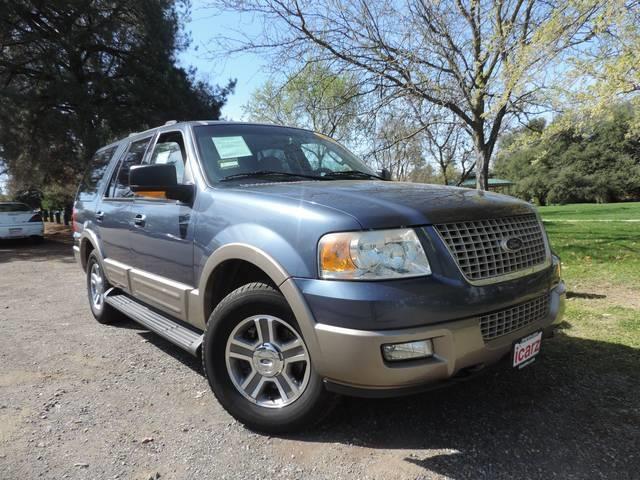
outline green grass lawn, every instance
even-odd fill
[[[566,334],[574,337],[625,345],[640,350],[640,203],[598,205],[592,204],[543,207],[539,209],[549,236],[553,250],[562,258],[563,275],[569,290],[566,317],[567,325]],[[640,359],[640,355],[635,360],[636,364]]]
[[[565,221],[570,220],[596,220],[601,221],[624,220],[624,221],[633,220],[640,222],[640,202],[635,202],[631,203],[597,204],[573,204],[558,206],[548,206],[539,208],[545,219],[551,221],[556,219]]]

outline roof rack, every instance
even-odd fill
[[[165,122],[163,126],[168,126],[177,124],[179,122],[176,120],[170,120],[166,122]]]

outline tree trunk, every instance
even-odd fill
[[[489,178],[489,174],[488,170],[489,164],[489,159],[483,151],[480,157],[478,157],[476,169],[476,188],[480,190],[488,190],[489,188],[488,182]]]
[[[479,190],[488,190],[489,169],[490,151],[484,141],[483,134],[474,134],[474,141],[476,160],[476,188]]]

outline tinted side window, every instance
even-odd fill
[[[115,146],[96,153],[91,160],[88,168],[78,190],[78,200],[88,202],[94,200],[100,187],[108,180],[104,178],[111,159],[118,146]]]
[[[137,165],[141,164],[146,150],[151,139],[147,138],[132,143],[120,163],[120,166],[116,175],[113,179],[109,191],[109,196],[115,198],[133,198],[134,194],[129,188],[129,172],[131,167]]]
[[[184,179],[185,163],[186,158],[184,141],[180,132],[171,132],[160,135],[147,164],[163,164],[174,165],[176,169],[177,183],[183,183]]]

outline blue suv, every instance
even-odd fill
[[[112,323],[125,316],[200,357],[210,386],[223,407],[251,429],[277,433],[306,427],[325,416],[339,394],[376,397],[412,393],[467,377],[504,358],[518,369],[536,360],[543,339],[561,319],[565,294],[558,258],[552,254],[540,218],[531,205],[508,196],[468,189],[390,181],[388,172],[376,173],[332,139],[311,131],[267,125],[206,121],[170,123],[129,137],[99,149],[78,191],[74,209],[74,254],[86,273],[90,309],[99,323]]]

